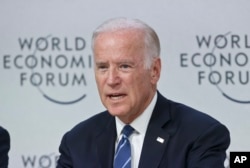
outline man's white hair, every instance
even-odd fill
[[[146,69],[150,68],[154,59],[160,56],[160,44],[159,39],[155,31],[149,26],[145,23],[137,19],[133,19],[125,18],[121,17],[123,18],[115,18],[108,20],[102,24],[93,32],[92,41],[92,49],[94,49],[95,42],[96,38],[100,33],[109,32],[114,32],[119,30],[128,29],[133,29],[138,30],[142,32],[144,36],[145,50],[145,60],[144,64]]]

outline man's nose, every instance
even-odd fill
[[[107,84],[111,86],[114,86],[120,83],[121,79],[119,75],[118,69],[114,68],[113,68],[109,69],[109,71],[107,80]]]

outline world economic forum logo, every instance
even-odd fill
[[[196,35],[195,40],[197,48],[196,47],[196,52],[182,52],[180,55],[180,66],[183,68],[192,68],[197,69],[197,81],[198,85],[209,84],[215,86],[220,93],[226,98],[231,101],[238,103],[246,104],[250,104],[250,95],[249,93],[250,87],[250,37],[246,34],[237,34],[230,32],[213,35]]]
[[[59,104],[72,104],[80,101],[86,97],[87,95],[88,76],[92,73],[92,56],[86,49],[87,44],[85,39],[80,36],[70,37],[72,36],[64,37],[57,37],[50,35],[46,36],[34,37],[18,37],[16,42],[17,42],[19,48],[19,52],[14,54],[5,54],[3,57],[3,66],[5,70],[16,69],[19,73],[20,87],[35,87],[44,98],[52,102]]]

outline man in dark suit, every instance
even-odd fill
[[[7,131],[7,130],[0,126],[0,168],[7,168],[8,166],[8,162],[9,158],[8,157],[8,153],[10,149],[10,137],[8,132]]]
[[[108,21],[104,23],[95,30],[92,41],[92,45],[95,63],[95,77],[100,97],[103,104],[107,110],[88,119],[80,123],[64,135],[59,150],[61,154],[59,158],[57,168],[112,168],[117,157],[115,154],[120,152],[120,142],[124,137],[122,132],[124,125],[129,125],[133,127],[132,135],[126,137],[128,142],[130,156],[126,163],[128,167],[137,168],[207,168],[223,168],[226,155],[226,151],[230,142],[229,132],[226,127],[216,120],[205,114],[185,105],[171,101],[162,96],[157,90],[157,83],[160,77],[161,66],[160,53],[160,43],[157,35],[153,29],[144,23],[136,19],[116,18]]]

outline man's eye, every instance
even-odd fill
[[[104,70],[108,68],[108,67],[104,65],[100,65],[96,67],[100,70]]]
[[[124,64],[119,67],[122,69],[126,69],[130,68],[130,66],[126,64]]]

